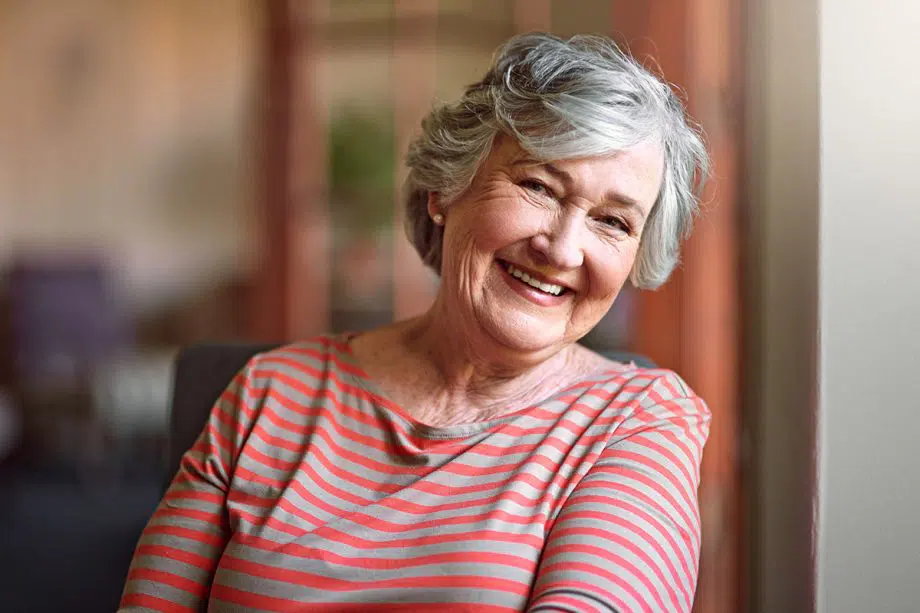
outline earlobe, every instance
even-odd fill
[[[427,210],[430,217],[441,212],[440,199],[440,193],[431,191],[428,193],[427,206]]]
[[[429,216],[437,226],[445,225],[444,224],[445,219],[439,204],[440,202],[439,194],[435,192],[429,192],[428,201],[428,210]]]

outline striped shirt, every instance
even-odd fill
[[[418,422],[379,392],[356,362],[343,335],[290,345],[253,358],[218,399],[198,440],[184,456],[180,468],[137,544],[122,599],[120,611],[435,611],[446,613],[465,611],[690,611],[696,582],[700,537],[697,493],[701,455],[708,430],[709,410],[672,371],[628,367],[581,381],[528,408],[488,421],[436,428]]]

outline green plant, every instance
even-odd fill
[[[373,233],[391,225],[393,221],[395,163],[396,159],[395,140],[391,114],[374,115],[349,109],[345,109],[334,117],[330,125],[328,141],[330,190],[334,203],[332,215],[357,231]]]

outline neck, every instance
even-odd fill
[[[478,326],[450,325],[458,321],[441,299],[437,301],[424,315],[406,322],[401,335],[404,346],[422,363],[430,366],[430,372],[443,396],[458,402],[478,404],[489,404],[491,400],[503,402],[512,397],[525,395],[527,390],[536,390],[558,379],[571,370],[574,352],[569,348],[555,351],[535,352],[517,351],[468,333],[468,329],[478,330]]]

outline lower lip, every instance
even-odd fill
[[[549,307],[559,305],[567,301],[570,291],[566,290],[561,295],[557,296],[551,295],[534,288],[521,280],[514,277],[507,270],[505,264],[496,261],[496,265],[500,270],[502,277],[511,289],[529,301],[537,305]]]

